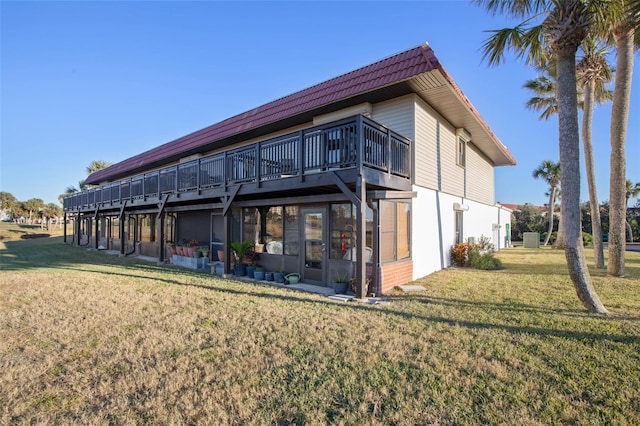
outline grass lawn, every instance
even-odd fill
[[[640,424],[640,253],[627,253],[627,278],[610,278],[602,271],[592,270],[596,289],[612,315],[605,317],[585,313],[565,273],[564,253],[548,249],[507,249],[498,254],[507,269],[490,272],[450,269],[417,281],[428,289],[420,294],[393,294],[390,305],[341,304],[315,295],[215,278],[208,274],[124,258],[63,244],[61,237],[0,242],[0,424],[409,424],[522,424]]]

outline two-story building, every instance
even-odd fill
[[[510,211],[495,203],[494,167],[516,164],[514,158],[487,125],[437,59],[430,45],[424,44],[266,104],[114,164],[89,176],[85,182],[93,188],[64,199],[65,214],[75,219],[72,240],[77,244],[120,250],[121,254],[138,253],[166,260],[169,245],[192,240],[211,247],[211,258],[215,260],[219,249],[228,274],[233,262],[229,243],[248,240],[262,248],[257,262],[269,270],[281,269],[299,274],[304,282],[327,286],[337,274],[347,274],[357,282],[360,297],[372,292],[379,294],[450,265],[450,247],[471,237],[488,236],[497,248],[502,248]]]

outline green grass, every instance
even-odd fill
[[[528,424],[640,424],[640,254],[627,254],[627,278],[609,278],[604,271],[591,270],[596,288],[612,316],[590,315],[583,310],[567,277],[562,251],[511,249],[497,254],[506,268],[500,271],[444,270],[417,282],[427,288],[426,293],[393,294],[390,305],[340,304],[315,295],[215,278],[208,274],[142,262],[63,244],[60,237],[6,242],[0,251],[0,424],[135,424]]]

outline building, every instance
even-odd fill
[[[497,248],[503,247],[504,225],[509,223],[509,212],[495,202],[494,168],[516,163],[508,149],[498,139],[439,62],[430,46],[424,44],[261,106],[122,161],[90,175],[84,183],[95,187],[64,199],[65,214],[74,218],[73,243],[97,247],[102,246],[126,254],[135,252],[165,260],[170,245],[191,240],[210,247],[213,259],[220,248],[227,274],[232,270],[231,242],[248,240],[262,249],[258,262],[268,270],[282,269],[300,274],[302,281],[327,286],[336,275],[347,274],[356,283],[359,297],[371,292],[378,294],[448,266],[451,246],[470,237],[489,236]]]

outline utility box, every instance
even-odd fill
[[[526,248],[539,248],[540,246],[540,234],[537,232],[527,232],[523,233],[523,247]]]

